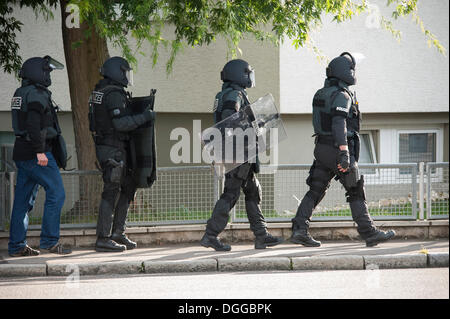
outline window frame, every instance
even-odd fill
[[[396,158],[398,163],[401,164],[399,160],[400,160],[400,134],[426,134],[433,133],[437,135],[435,140],[436,146],[435,153],[436,151],[435,158],[435,162],[443,162],[443,134],[442,129],[432,128],[434,129],[429,129],[423,128],[425,129],[403,130],[396,130]],[[437,168],[434,173],[433,172],[431,176],[434,183],[438,177],[439,177]],[[406,177],[412,174],[402,174],[401,175],[399,171],[399,175]],[[417,182],[419,183],[419,173],[417,176]],[[424,162],[424,163],[426,167],[426,162]]]
[[[397,163],[400,163],[400,134],[427,134],[432,133],[436,134],[436,161],[434,162],[441,162],[443,161],[442,138],[442,130],[438,129],[422,129],[406,130],[401,129],[397,130],[396,131],[396,157]]]
[[[360,141],[363,138],[360,136],[365,134],[369,136],[369,146],[371,153],[372,151],[373,162],[371,163],[362,163],[358,160],[358,164],[378,164],[377,157],[376,149],[373,136],[373,130],[364,130],[359,133],[360,137]],[[363,174],[367,180],[366,181],[371,184],[372,180],[373,179],[377,179],[379,176],[379,169],[375,168],[373,173],[368,172],[364,172],[364,174]]]

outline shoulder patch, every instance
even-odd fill
[[[332,106],[338,111],[344,112],[348,112],[350,108],[351,102],[351,98],[348,94],[347,92],[341,91],[340,92],[336,94],[335,98],[333,100]]]
[[[13,97],[11,101],[11,109],[20,109],[22,104],[22,97]]]
[[[102,104],[102,102],[104,94],[103,92],[95,91],[93,91],[90,98],[92,103],[98,104]]]
[[[336,107],[336,108],[337,111],[346,112],[347,114],[348,110],[348,109],[344,107]]]

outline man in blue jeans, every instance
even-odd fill
[[[31,58],[24,62],[19,75],[22,79],[22,86],[16,90],[11,104],[12,114],[12,123],[16,138],[13,151],[13,156],[17,169],[17,177],[14,202],[11,218],[10,231],[10,237],[8,247],[9,254],[13,257],[39,255],[39,251],[27,246],[26,235],[28,224],[28,214],[33,207],[39,185],[45,189],[46,194],[40,242],[40,249],[57,254],[71,254],[71,249],[63,246],[59,241],[60,233],[60,216],[65,197],[64,187],[57,163],[51,151],[53,142],[57,135],[57,121],[51,98],[51,93],[48,89],[51,83],[50,72],[54,69],[62,69],[63,65],[47,55],[43,58],[37,57]]]

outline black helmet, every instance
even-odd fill
[[[124,86],[133,85],[132,80],[132,69],[126,59],[116,56],[110,58],[106,60],[100,70],[101,75],[106,78],[110,79]]]
[[[326,73],[327,77],[332,77],[337,78],[343,81],[349,85],[353,85],[356,84],[355,69],[356,63],[354,58],[349,52],[343,52],[340,56],[335,58],[331,61],[326,69]]]
[[[237,84],[243,87],[249,88],[255,86],[255,75],[254,70],[246,61],[239,59],[228,61],[221,72],[221,80],[225,82],[232,82]]]
[[[24,62],[21,69],[19,73],[19,77],[23,79],[27,79],[35,83],[40,84],[47,87],[51,85],[50,72],[56,69],[63,69],[64,65],[49,56],[42,57],[34,57],[29,59]]]

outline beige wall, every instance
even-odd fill
[[[17,41],[20,47],[20,53],[24,61],[30,57],[50,55],[59,61],[65,62],[63,47],[60,16],[59,9],[55,12],[55,19],[46,21],[42,18],[36,19],[34,12],[29,9],[23,9],[15,8],[15,17],[23,22],[22,32],[17,33]],[[53,83],[51,87],[52,93],[52,98],[60,105],[63,110],[68,111],[71,109],[67,74],[66,70],[57,71],[51,73]],[[15,90],[20,86],[20,82],[13,75],[0,72],[0,101],[4,101],[0,105],[0,111],[10,110],[10,102]]]
[[[215,94],[221,90],[222,82],[220,78],[220,72],[225,64],[232,57],[227,57],[227,47],[225,41],[219,40],[208,46],[192,48],[186,46],[177,56],[171,74],[167,75],[166,70],[166,63],[170,53],[162,47],[159,51],[160,55],[158,64],[153,68],[150,57],[140,57],[137,69],[134,73],[134,86],[129,88],[135,96],[148,95],[150,88],[157,88],[158,111],[167,112],[199,113],[212,111]],[[239,45],[244,55],[238,57],[247,61],[255,68],[256,78],[256,87],[248,90],[249,97],[251,101],[270,92],[279,105],[279,68],[278,49],[270,44],[246,40]],[[120,51],[110,47],[110,56],[120,55]],[[150,52],[150,48],[146,47],[144,52]],[[168,31],[165,36],[170,36]]]
[[[446,123],[444,126],[444,154],[443,161],[445,162],[449,162],[449,123]],[[447,115],[448,117],[448,114]]]
[[[135,85],[128,88],[135,96],[148,95],[150,88],[157,88],[158,111],[171,112],[209,112],[212,108],[214,96],[221,89],[220,72],[224,65],[231,57],[227,56],[227,47],[225,41],[220,39],[208,46],[194,48],[187,46],[178,54],[173,67],[173,72],[167,76],[166,68],[169,52],[162,47],[159,51],[159,62],[153,69],[149,46],[145,46],[139,51],[148,52],[148,57],[137,54],[138,64],[134,79]],[[16,8],[16,17],[24,23],[22,30],[17,36],[17,40],[20,46],[20,53],[25,60],[33,56],[43,56],[48,54],[60,61],[65,62],[61,30],[61,19],[59,9],[54,12],[54,19],[46,21],[41,18],[36,19],[32,10]],[[255,100],[269,92],[273,94],[275,100],[279,102],[279,69],[278,48],[268,43],[257,42],[252,40],[243,40],[240,46],[243,55],[238,57],[246,60],[255,68],[257,86],[249,91],[250,100]],[[50,89],[53,93],[54,100],[67,112],[71,109],[67,74],[66,70],[52,72],[52,85]],[[0,111],[8,111],[10,107],[10,100],[15,90],[21,83],[12,75],[0,72],[0,100],[5,102],[0,103]],[[109,44],[110,56],[121,55],[121,51]],[[162,35],[168,39],[173,34],[173,28],[168,26]]]
[[[372,130],[379,135],[374,137],[377,149],[378,161],[380,161],[380,154],[382,150],[386,152],[384,145],[380,147],[379,133],[379,129],[392,128],[415,129],[424,129],[435,128],[442,129],[443,133],[443,160],[448,162],[449,156],[448,143],[449,139],[448,132],[448,115],[444,113],[432,114],[434,113],[422,114],[363,114],[363,121],[362,130],[367,131]],[[313,160],[314,138],[312,137],[313,132],[311,115],[307,114],[289,115],[284,114],[282,117],[286,130],[288,138],[281,143],[279,149],[279,164],[311,164]],[[162,167],[166,166],[185,165],[188,164],[175,164],[170,161],[170,149],[180,140],[170,140],[170,134],[172,130],[179,127],[186,128],[190,133],[191,141],[190,158],[193,159],[193,147],[192,139],[197,137],[192,135],[193,120],[201,120],[201,124],[203,129],[212,125],[212,117],[211,113],[182,113],[178,114],[160,113],[157,118],[156,134],[157,138],[158,166]],[[192,165],[206,165],[203,163],[192,163]]]
[[[193,160],[194,142],[197,138],[193,133],[193,120],[200,120],[202,129],[213,125],[212,113],[169,113],[159,112],[157,116],[156,127],[157,161],[159,167],[194,165],[208,165],[203,163],[188,163],[173,164],[170,158],[170,150],[179,140],[170,140],[170,133],[176,128],[186,128],[190,133],[190,159]],[[279,149],[279,164],[312,164],[313,158],[314,140],[311,136],[313,132],[311,115],[307,114],[289,115],[284,114],[282,118],[287,132],[288,138],[281,143]],[[430,114],[364,114],[362,130],[378,130],[382,128],[441,128],[443,132],[443,161],[449,161],[449,144],[448,113]],[[67,144],[73,149],[74,141],[71,113],[60,113],[59,118]],[[9,131],[11,127],[11,121],[9,112],[0,112],[0,126],[3,131]],[[379,146],[380,140],[376,141],[378,160],[380,160],[380,152],[383,148]],[[68,167],[72,167],[76,161],[76,153],[73,161]],[[159,108],[158,101],[155,108]]]
[[[423,36],[414,24],[408,19],[398,25],[404,32],[402,43],[398,44],[385,30],[364,29],[365,15],[340,26],[324,23],[317,44],[329,55],[339,54],[343,48],[356,51],[363,51],[367,57],[365,66],[359,70],[358,95],[364,115],[363,130],[403,127],[408,129],[419,128],[437,128],[443,131],[443,160],[449,161],[448,98],[448,58],[437,54],[435,50],[427,48]],[[219,40],[208,47],[195,48],[187,47],[179,54],[175,62],[172,74],[167,75],[164,68],[169,53],[161,48],[159,63],[152,69],[150,57],[140,57],[138,67],[135,73],[135,86],[130,89],[135,96],[146,95],[150,88],[156,88],[157,134],[158,162],[159,167],[175,165],[170,161],[170,149],[177,141],[170,141],[170,132],[177,127],[184,127],[190,131],[192,140],[192,120],[201,119],[203,129],[212,124],[211,112],[214,96],[221,88],[220,71],[228,59],[225,42]],[[323,83],[324,66],[319,64],[308,49],[292,50],[288,41],[279,49],[270,45],[248,40],[241,43],[244,58],[256,68],[256,87],[248,90],[250,101],[270,92],[274,95],[277,106],[281,108],[288,137],[280,146],[279,162],[283,164],[295,163],[308,164],[312,162],[313,144],[311,118],[311,100],[314,93]],[[50,53],[64,62],[59,11],[55,11],[55,19],[45,22],[40,18],[36,20],[33,11],[25,9],[18,14],[18,18],[25,22],[22,33],[17,34],[23,58]],[[448,2],[439,0],[420,8],[420,14],[429,28],[433,30],[448,49]],[[0,72],[0,111],[0,131],[12,131],[9,109],[9,102],[14,91],[19,84],[12,76]],[[53,83],[52,88],[54,100],[66,111],[71,110],[66,70],[52,73]],[[73,127],[70,113],[64,113],[59,116],[68,145],[74,145]],[[110,55],[120,55],[118,49],[110,48]],[[385,5],[384,1],[377,1],[381,9]],[[381,153],[383,147],[378,145],[377,153]],[[170,28],[165,34],[170,35]]]
[[[338,24],[331,21],[331,17],[323,17],[323,26],[310,35],[324,55],[331,59],[345,51],[363,53],[366,58],[356,67],[357,85],[350,87],[356,91],[362,110],[365,114],[372,113],[449,112],[449,55],[444,56],[433,47],[428,47],[425,36],[410,17],[394,21],[394,28],[401,30],[402,36],[400,43],[396,41],[390,32],[380,28],[373,28],[369,16],[366,12],[349,21]],[[324,84],[326,64],[318,62],[314,53],[306,48],[294,49],[287,39],[280,49],[280,68],[281,112],[286,113],[311,113],[312,98],[316,90]],[[432,31],[448,51],[449,47],[449,1],[445,0],[418,1],[418,13],[427,28]],[[383,15],[390,18],[392,9],[386,8],[386,0],[371,0],[370,4],[377,5]]]

